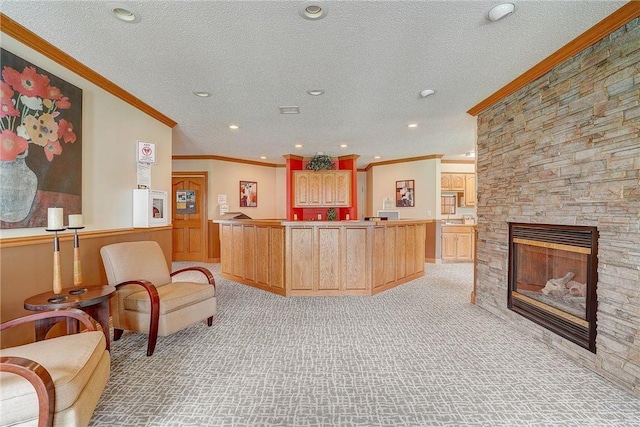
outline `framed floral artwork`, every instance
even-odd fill
[[[240,207],[257,207],[258,200],[257,195],[257,182],[245,181],[240,181]]]
[[[414,200],[415,191],[415,187],[414,180],[404,180],[402,181],[396,181],[396,207],[414,207],[415,199]]]
[[[64,209],[65,225],[67,215],[82,213],[82,90],[4,49],[0,49],[0,131],[0,228],[46,227],[47,223],[47,207],[60,207]]]

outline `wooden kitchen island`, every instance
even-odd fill
[[[434,220],[362,221],[293,221],[271,220],[215,220],[220,226],[221,267],[222,277],[285,296],[318,296],[373,295],[424,275],[426,224]]]

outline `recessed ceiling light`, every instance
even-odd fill
[[[239,126],[237,125],[231,125],[230,124],[229,129],[235,130],[239,129]]]
[[[324,94],[324,90],[316,89],[314,90],[309,90],[306,92],[310,95],[315,96],[319,96],[323,94]]]
[[[263,160],[268,158],[265,156],[260,156],[260,159],[264,159]]]
[[[410,128],[417,128],[418,126],[418,124],[412,123],[410,124],[408,124],[407,127]]]
[[[380,156],[374,156],[374,159],[379,159],[382,157]]]
[[[515,5],[512,3],[504,3],[496,6],[490,9],[487,16],[490,21],[495,22],[506,17],[511,14],[515,11]]]
[[[130,23],[136,23],[141,21],[140,15],[130,8],[130,6],[122,3],[107,3],[107,9],[114,17],[123,22]]]
[[[212,95],[208,92],[200,91],[194,91],[193,94],[199,97],[209,97]]]
[[[435,91],[431,89],[425,89],[420,92],[420,96],[423,98],[425,98],[435,93]]]
[[[299,14],[304,18],[310,20],[318,20],[324,18],[327,14],[327,7],[318,2],[305,2],[299,9]]]
[[[297,148],[302,148],[302,144],[295,144],[294,147]]]
[[[299,114],[300,112],[299,107],[297,106],[281,106],[279,107],[281,115],[282,114]]]
[[[346,144],[340,144],[340,147],[342,148],[346,148],[349,146]]]

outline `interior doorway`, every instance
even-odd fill
[[[208,218],[207,209],[207,188],[208,176],[207,172],[174,172],[172,176],[173,220],[172,261],[194,261],[207,262],[207,222]]]

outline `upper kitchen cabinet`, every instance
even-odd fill
[[[294,191],[294,207],[346,207],[350,206],[351,198],[351,171],[345,170],[313,171],[302,170],[298,171],[293,171]]]
[[[441,191],[448,191],[461,192],[465,191],[465,174],[451,173],[441,173]]]

